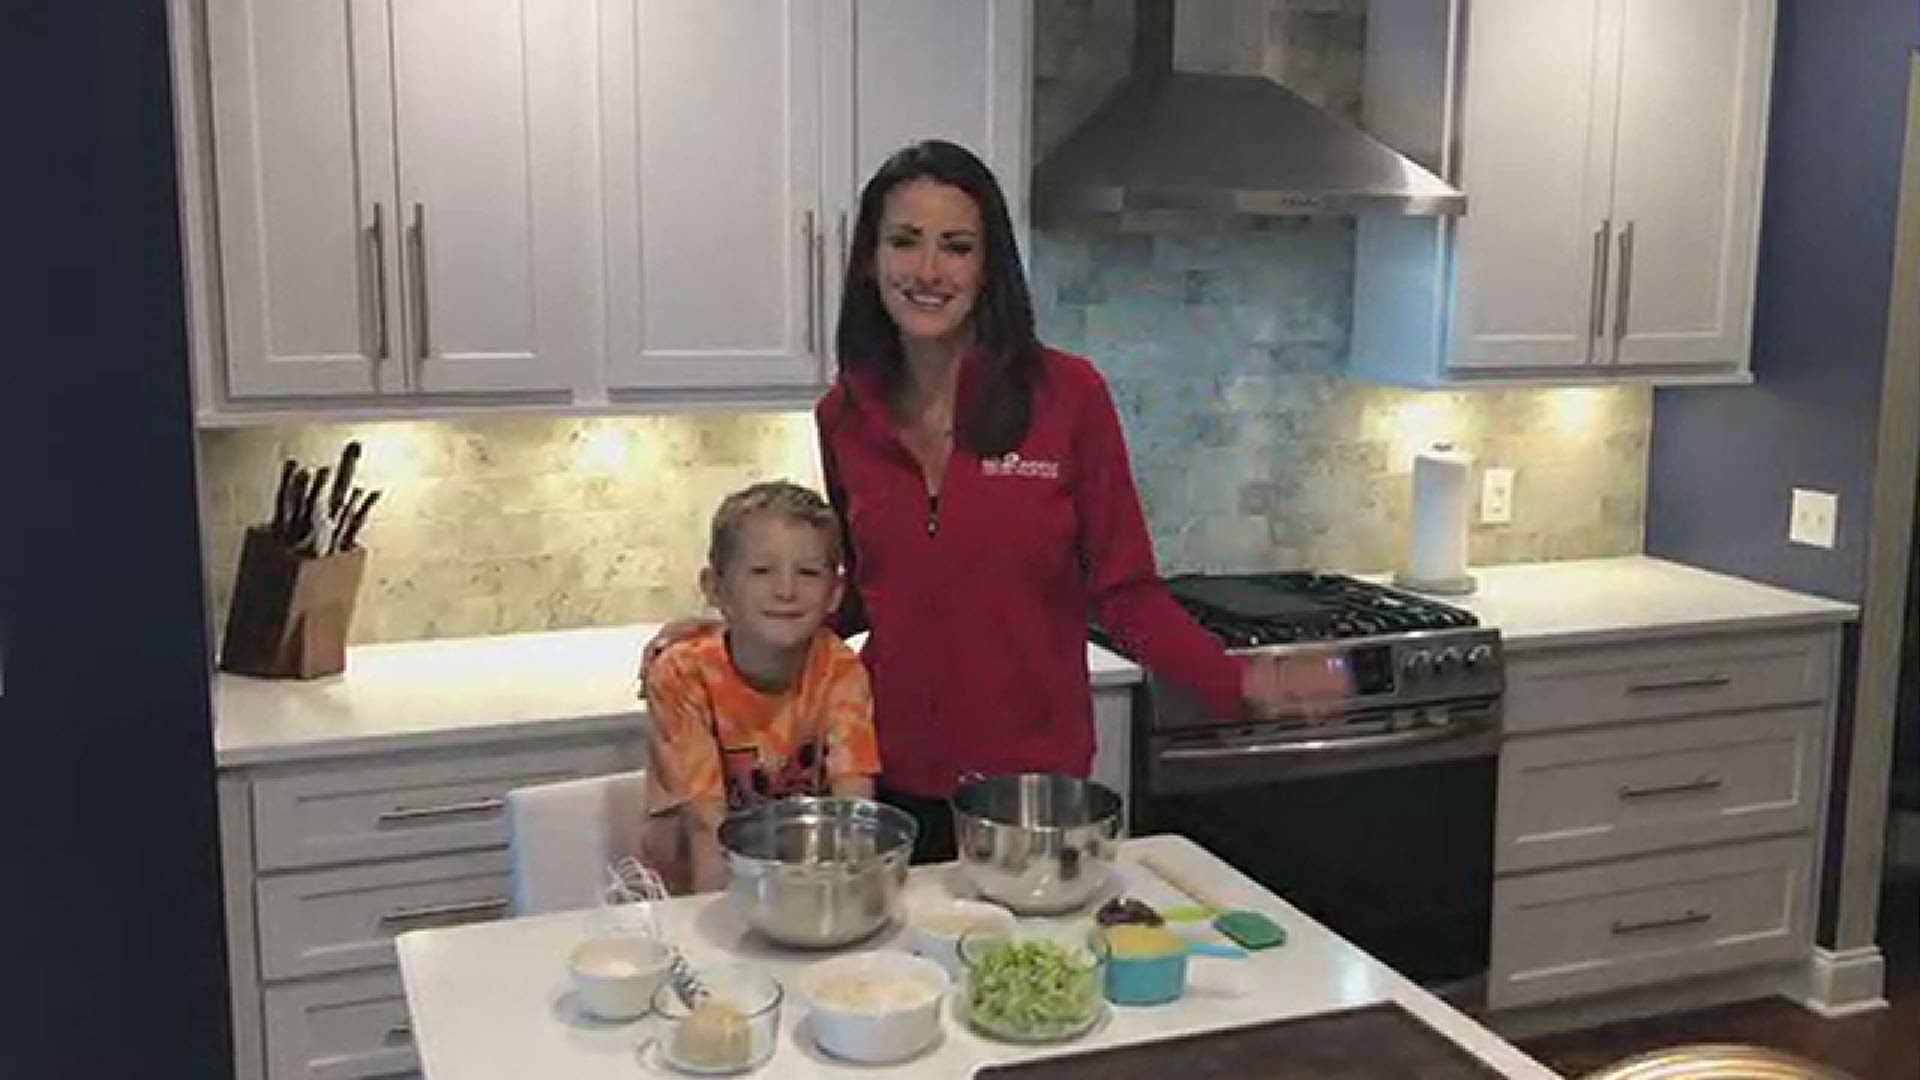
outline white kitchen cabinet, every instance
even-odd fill
[[[932,135],[970,145],[999,173],[1019,221],[1025,201],[1031,0],[610,0],[551,4],[509,0],[172,0],[189,302],[203,424],[362,414],[405,416],[531,404],[604,410],[609,402],[809,402],[824,384],[858,186],[891,150]]]
[[[831,221],[830,260],[822,291],[829,357],[849,252],[848,247],[862,188],[892,152],[915,142],[938,137],[972,149],[993,171],[1008,200],[1015,230],[1024,245],[1029,172],[1032,0],[854,0],[842,2],[828,44],[829,114],[823,142],[826,153],[823,222]]]
[[[1651,988],[1693,977],[1728,975],[1806,958],[1811,948],[1823,817],[1838,701],[1839,627],[1742,632],[1735,623],[1725,631],[1508,654],[1503,742],[1498,781],[1488,1004],[1497,1010],[1541,1007],[1599,993]]]
[[[1110,788],[1120,795],[1122,802],[1121,822],[1124,829],[1131,816],[1131,790],[1134,684],[1096,687],[1093,695],[1095,734],[1095,754],[1090,772],[1092,779]]]
[[[565,390],[578,356],[597,342],[593,285],[598,259],[590,177],[593,86],[580,72],[591,65],[592,24],[574,5],[540,5],[518,0],[205,0],[214,210],[220,265],[217,311],[223,318],[224,391],[234,399]]]
[[[562,391],[572,386],[574,368],[599,342],[596,299],[599,255],[592,169],[594,86],[589,74],[596,36],[587,5],[515,0],[393,0],[391,8],[397,158],[396,265],[406,319],[399,335],[409,389],[431,393]]]
[[[1604,0],[1477,0],[1472,6],[1464,130],[1473,132],[1461,163],[1461,180],[1470,197],[1470,213],[1458,223],[1455,309],[1461,319],[1451,365],[1463,368],[1550,368],[1591,364],[1593,357],[1595,246],[1604,243],[1597,224],[1608,215],[1613,97],[1603,91],[1598,23]]]
[[[355,395],[400,388],[397,373],[381,363],[392,350],[391,328],[382,317],[399,303],[398,277],[389,272],[395,246],[392,88],[384,0],[207,0],[205,21],[216,189],[227,390],[235,396]]]
[[[808,386],[821,382],[822,352],[820,188],[822,111],[822,5],[810,0],[616,0],[604,9],[605,188],[608,201],[608,386],[612,389]]]
[[[605,187],[609,202],[607,387],[611,391],[816,388],[830,379],[833,335],[860,185],[894,149],[916,140],[938,136],[968,145],[996,169],[1018,208],[1024,203],[1029,0],[956,4],[937,0],[718,0],[613,0],[605,6]]]
[[[1610,301],[1612,363],[1627,368],[1711,367],[1746,357],[1749,348],[1774,7],[1756,0],[1622,0],[1619,96],[1611,224],[1615,240]]]
[[[850,154],[829,168],[830,194],[840,211],[853,212],[861,188],[890,154],[911,143],[934,137],[956,142],[974,151],[992,168],[1008,196],[1016,224],[1024,221],[1028,158],[1031,0],[986,0],[957,4],[944,0],[856,0],[851,6],[851,72]],[[837,166],[851,165],[851,173],[839,172]]]
[[[1358,231],[1352,371],[1363,378],[1413,385],[1586,382],[1633,378],[1661,381],[1745,381],[1747,371],[1774,10],[1773,0],[1455,0],[1443,13],[1428,0],[1382,0],[1370,7],[1367,106],[1371,128],[1465,188],[1469,209],[1461,219],[1361,218]],[[1445,57],[1445,63],[1411,63],[1414,52]]]
[[[241,1080],[283,1080],[410,1075],[417,1063],[392,949],[392,937],[407,930],[503,917],[510,907],[505,796],[512,788],[630,770],[644,759],[643,733],[636,724],[594,734],[546,735],[536,729],[502,741],[479,722],[465,741],[442,742],[432,749],[395,749],[365,740],[344,756],[323,742],[306,748],[314,757],[223,769],[218,790],[237,1077]]]

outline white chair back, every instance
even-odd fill
[[[609,864],[626,855],[639,855],[641,830],[645,816],[645,771],[634,771],[518,788],[507,793],[513,908],[516,916],[590,908],[600,903]]]

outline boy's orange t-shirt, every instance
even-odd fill
[[[730,813],[746,809],[763,800],[825,793],[833,780],[878,774],[880,766],[868,676],[859,656],[827,628],[815,633],[796,681],[784,691],[768,694],[742,680],[728,654],[724,629],[715,627],[670,646],[654,662],[644,688],[650,711],[648,782],[648,812],[657,813],[697,798],[724,796]]]

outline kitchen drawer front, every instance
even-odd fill
[[[1553,654],[1512,657],[1507,665],[1504,727],[1510,734],[1607,723],[1768,707],[1817,704],[1830,698],[1834,631],[1678,638],[1640,645],[1593,647]]]
[[[1508,739],[1501,751],[1495,864],[1498,871],[1524,870],[1808,830],[1816,819],[1826,708],[1814,706],[1681,719]]]
[[[1681,979],[1803,957],[1810,941],[1810,909],[1813,850],[1810,839],[1797,837],[1557,871],[1495,879],[1488,1001],[1495,1008],[1506,1008]]]
[[[345,977],[268,989],[263,993],[270,1080],[361,1080],[420,1076],[403,986],[398,974],[384,973]]]
[[[268,981],[387,966],[395,962],[391,938],[408,930],[496,919],[510,914],[510,859],[503,849],[323,870],[285,873],[261,878],[256,883],[262,973]]]
[[[636,739],[506,750],[468,750],[420,756],[409,761],[377,764],[347,761],[254,780],[255,858],[263,871],[500,846],[506,843],[504,795],[514,787],[610,773],[637,767],[644,750]]]

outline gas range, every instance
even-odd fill
[[[1255,719],[1215,716],[1187,689],[1150,674],[1136,700],[1139,718],[1131,742],[1132,826],[1139,832],[1174,831],[1191,837],[1416,981],[1435,986],[1471,988],[1487,965],[1496,782],[1504,685],[1501,635],[1458,607],[1335,573],[1183,575],[1166,583],[1174,599],[1233,653],[1323,656],[1349,673],[1352,690],[1322,715]]]
[[[1311,727],[1315,736],[1356,735],[1434,726],[1463,707],[1478,709],[1501,695],[1503,684],[1499,631],[1481,626],[1471,612],[1402,591],[1340,574],[1291,572],[1283,573],[1178,576],[1166,582],[1171,595],[1201,625],[1235,653],[1316,653],[1345,668],[1352,681],[1352,692],[1317,723],[1306,725],[1304,719],[1280,723]],[[1157,685],[1151,729],[1161,732],[1190,728],[1220,729],[1220,718],[1207,716],[1192,696]]]

